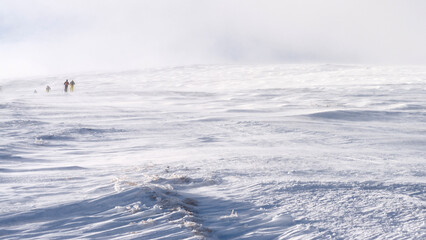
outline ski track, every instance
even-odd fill
[[[426,67],[406,67],[317,64],[313,65],[200,65],[115,73],[80,74],[65,77],[76,81],[76,92],[66,94],[62,92],[63,76],[30,79],[0,80],[0,202],[0,239],[404,239],[426,239],[426,150]],[[45,85],[51,85],[52,91],[48,94],[44,92]]]

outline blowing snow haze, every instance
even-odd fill
[[[122,1],[94,0],[89,1],[77,0],[68,1],[38,0],[26,1],[0,0],[0,78],[10,78],[23,76],[88,71],[110,71],[172,65],[223,63],[271,63],[294,62],[330,62],[394,64],[421,64],[426,62],[426,32],[424,26],[426,19],[426,2],[419,0],[379,0],[375,1],[353,0],[346,1],[332,0],[319,1],[313,0],[281,1],[225,0],[182,0],[178,1],[166,0],[146,1],[126,0]]]
[[[149,239],[186,240],[223,239],[290,239],[426,239],[426,64],[425,41],[426,1],[406,0],[311,0],[277,1],[257,0],[0,0],[0,239],[89,239],[94,240]],[[70,85],[75,79],[75,89],[64,84],[67,78]]]

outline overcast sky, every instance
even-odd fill
[[[178,65],[220,63],[297,63],[310,62],[333,63],[400,64],[426,64],[426,1],[422,0],[149,0],[0,0],[0,78],[94,71],[112,71]]]

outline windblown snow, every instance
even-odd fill
[[[87,74],[40,78],[0,80],[0,239],[426,239],[426,67],[408,67],[341,65],[211,65],[152,69],[132,72]],[[66,78],[76,80],[75,92],[63,93],[63,83]],[[44,91],[47,84],[53,88],[49,94]]]

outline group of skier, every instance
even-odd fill
[[[68,78],[64,83],[65,88],[64,91],[67,92],[68,90],[68,86],[70,86],[70,91],[72,92],[74,91],[74,87],[75,83],[74,80],[71,80],[71,82],[68,81]]]
[[[71,82],[68,81],[68,78],[64,83],[64,92],[68,92],[68,86],[70,86],[70,92],[73,92],[74,91],[74,87],[75,83],[74,80],[71,80]],[[48,84],[46,87],[46,92],[50,92],[51,88]]]

